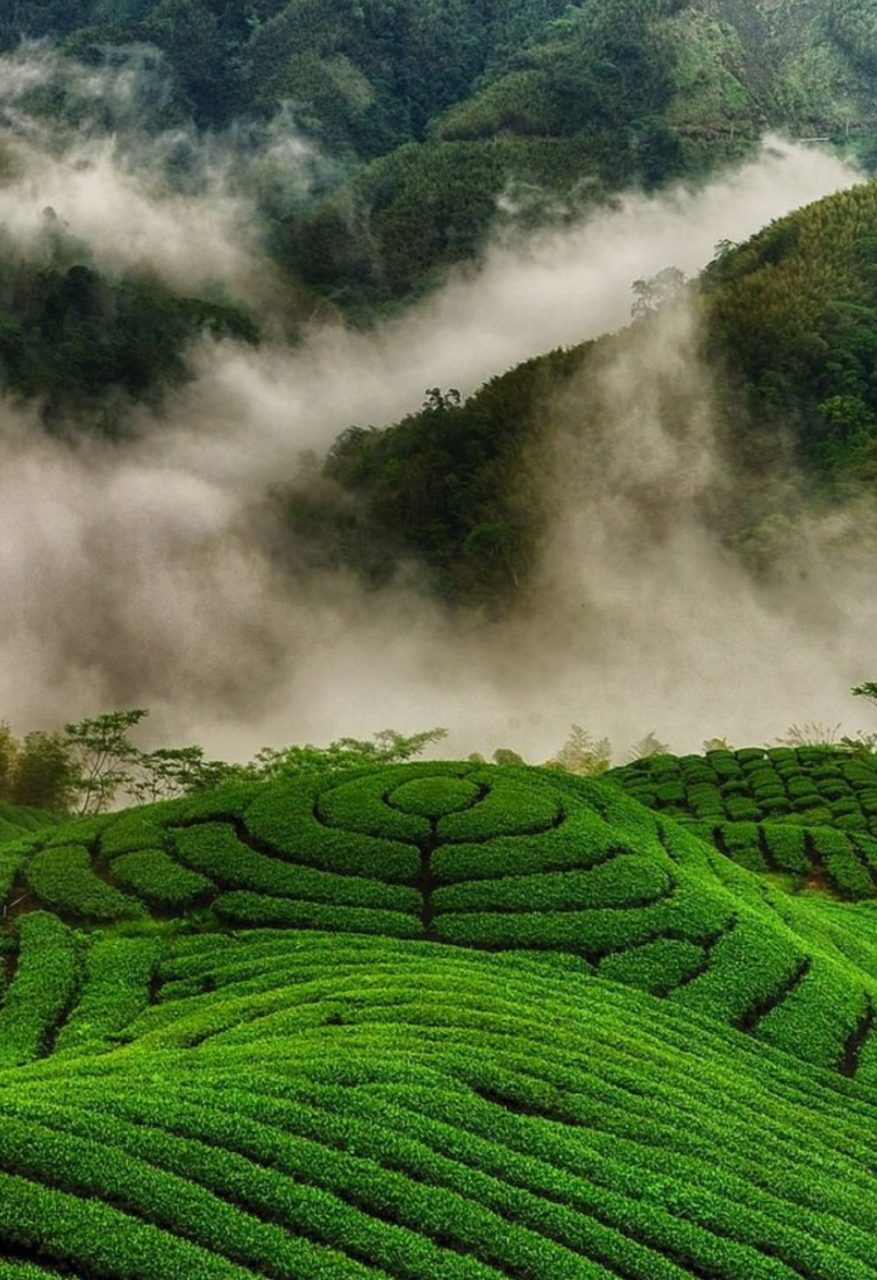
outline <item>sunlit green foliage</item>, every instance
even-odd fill
[[[783,907],[766,910],[760,877],[777,871],[798,887],[832,888],[840,898],[873,898],[877,881],[877,841],[824,820],[819,826],[734,821],[730,812],[688,828],[665,820],[668,812],[686,818],[687,784],[700,807],[707,773],[728,811],[770,788],[774,762],[790,791],[803,784],[836,790],[842,765],[868,766],[847,756],[836,766],[814,750],[715,752],[705,759],[655,756],[610,775],[612,787],[560,771],[446,763],[365,767],[345,773],[311,773],[236,787],[31,835],[26,845],[11,845],[4,885],[8,901],[23,882],[27,909],[45,906],[80,924],[178,915],[197,928],[268,928],[384,935],[486,949],[573,954],[587,968],[665,996],[758,1035],[761,1020],[794,989],[804,1017],[818,1017],[819,1001],[836,987],[849,995],[832,1005],[835,1030],[819,1041],[822,1065],[839,1064],[877,979],[877,950],[834,943],[832,956],[823,954],[821,938],[783,889]],[[806,1057],[817,1053],[796,1039],[798,1021],[790,1016],[771,1022],[773,1041]],[[662,812],[655,816],[623,795],[618,783]]]
[[[582,967],[361,937],[259,933],[243,939],[206,936],[171,941],[163,949],[153,1003],[129,1023],[122,1050],[80,1058],[73,1073],[66,1053],[4,1075],[0,1096],[0,1248],[31,1267],[84,1271],[86,1262],[107,1277],[205,1276],[233,1280],[266,1273],[314,1280],[405,1275],[418,1279],[491,1280],[510,1273],[545,1280],[562,1275],[587,1280],[623,1273],[635,1280],[680,1280],[705,1273],[727,1280],[813,1273],[867,1280],[876,1265],[873,1171],[863,1134],[873,1122],[874,1102],[867,1086],[811,1067],[668,1002],[588,975]]]
[[[595,781],[563,772],[442,762],[361,768],[244,784],[30,835],[9,850],[32,890],[0,935],[7,985],[0,1001],[0,1279],[41,1280],[63,1273],[117,1280],[242,1280],[266,1274],[296,1280],[569,1278],[667,1280],[840,1276],[868,1280],[877,1272],[877,1187],[866,1134],[875,1123],[877,947],[864,907],[811,893],[789,896],[752,855],[768,826],[723,823],[726,852],[625,795],[622,787],[652,771],[672,772],[666,755]],[[803,770],[800,753],[780,748],[684,758],[684,778],[706,771],[765,790],[771,769],[792,784]],[[95,929],[117,877],[151,904],[188,874],[205,886],[193,914],[168,891],[159,916]],[[779,825],[829,860],[846,855],[840,831]],[[71,897],[79,930],[38,908],[42,893]],[[824,790],[837,776],[833,761],[817,751],[803,759]],[[748,848],[752,872],[733,859]]]

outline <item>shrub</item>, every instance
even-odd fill
[[[705,952],[693,943],[668,939],[660,940],[610,954],[600,962],[598,976],[658,994],[665,994],[694,976],[705,962]]]
[[[18,925],[18,964],[0,1013],[0,1068],[7,1068],[31,1061],[49,1049],[54,1028],[73,997],[78,979],[79,969],[73,934],[56,916],[42,912],[32,912],[22,917]]]
[[[139,898],[160,908],[184,910],[213,889],[213,883],[205,876],[179,866],[161,849],[144,849],[137,852],[122,854],[116,857],[112,865],[112,878],[124,889],[131,891]]]
[[[88,850],[79,846],[47,848],[33,856],[26,868],[27,879],[36,896],[48,907],[89,920],[102,921],[145,915],[145,909],[141,903],[100,880],[92,868]]]
[[[85,964],[82,991],[73,1011],[58,1035],[55,1052],[71,1055],[97,1051],[110,1046],[106,1042],[131,1022],[148,1005],[150,984],[160,956],[161,946],[157,939],[96,936],[92,941]]]
[[[428,777],[401,784],[389,796],[388,801],[391,806],[400,810],[432,819],[438,819],[458,811],[471,808],[480,798],[479,786],[469,780],[446,777]]]
[[[804,830],[791,825],[765,824],[762,829],[765,841],[775,864],[781,870],[797,875],[806,875],[810,869],[810,861],[806,852],[806,842]]]
[[[854,899],[873,896],[875,889],[874,880],[860,861],[851,840],[843,832],[828,828],[817,827],[810,832],[813,851],[823,865],[828,876],[844,896]]]
[[[484,799],[474,807],[462,812],[455,812],[441,818],[438,824],[438,833],[445,840],[461,842],[540,833],[560,822],[564,812],[561,795],[551,786],[535,787],[501,776],[490,779],[490,790]],[[474,775],[473,780],[479,780],[480,775]]]
[[[655,858],[621,855],[589,871],[569,871],[539,876],[527,875],[457,884],[437,890],[432,899],[437,912],[485,911],[542,912],[626,906],[633,908],[650,903],[666,894],[673,887],[668,868]]]
[[[418,914],[422,897],[414,890],[372,879],[365,875],[338,875],[292,864],[260,854],[238,840],[232,828],[221,824],[206,824],[176,831],[174,837],[179,856],[187,866],[227,888],[248,889],[264,895],[351,907],[375,908]]]
[[[283,927],[295,929],[339,930],[360,933],[385,935],[389,937],[421,937],[420,919],[394,911],[326,905],[319,903],[276,898],[245,892],[229,892],[218,896],[213,905],[220,918],[235,924],[251,927]]]
[[[267,784],[258,792],[246,811],[247,828],[257,840],[293,860],[319,869],[345,874],[358,874],[389,882],[413,884],[420,871],[420,852],[411,846],[392,841],[322,826],[315,820],[314,811],[320,792],[319,786],[310,780],[291,784]]]

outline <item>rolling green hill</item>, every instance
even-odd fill
[[[723,853],[690,829],[694,762],[663,757],[595,782],[548,771],[433,762],[245,785],[58,827],[0,845],[0,896],[13,906],[2,928],[6,957],[0,1029],[0,1276],[142,1278],[347,1277],[683,1280],[687,1277],[860,1280],[877,1276],[877,1162],[871,1137],[877,1115],[877,948],[872,927],[877,869],[866,833],[854,845],[872,884],[847,903],[841,871],[791,887],[752,858],[733,860],[744,839]],[[832,752],[709,756],[715,794],[735,769],[764,804],[769,767],[793,787],[806,776],[824,804],[844,771]],[[864,811],[867,782],[847,778]],[[680,815],[653,813],[624,789]],[[664,793],[673,770],[691,786]]]

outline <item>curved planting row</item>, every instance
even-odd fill
[[[494,954],[363,936],[259,932],[243,935],[208,934],[167,943],[159,963],[160,998],[125,1027],[123,1048],[0,1071],[0,1276],[28,1280],[58,1274],[113,1280],[244,1280],[253,1276],[300,1280],[499,1280],[680,1280],[708,1276],[716,1280],[872,1280],[877,1273],[877,1104],[867,1085],[814,1069],[683,1008],[593,977],[573,958]]]
[[[812,827],[832,826],[842,831],[877,836],[877,758],[834,748],[811,747],[798,748],[778,747],[712,751],[703,756],[654,756],[613,771],[606,776],[623,787],[633,799],[676,818],[687,818],[714,825],[730,822],[765,823],[798,823]]]
[[[791,878],[792,885],[821,890],[851,901],[871,899],[877,895],[877,840],[862,833],[845,831],[832,827],[806,827],[798,824],[773,822],[758,823],[718,823],[699,822],[686,824],[693,833],[712,844],[724,854],[743,867],[758,874],[779,874]]]
[[[765,896],[762,882],[678,826],[634,804],[614,788],[530,770],[500,770],[448,763],[368,770],[355,775],[244,787],[60,829],[8,849],[10,900],[52,912],[57,929],[129,920],[131,929],[151,927],[148,917],[187,917],[190,929],[285,928],[367,934],[485,949],[568,953],[592,972],[711,1015],[821,1065],[854,1075],[871,1033],[872,1002],[877,996],[877,955],[865,932],[857,945],[836,946],[827,923],[802,915],[789,895]],[[80,939],[76,992],[50,1020],[56,1030],[31,1045],[30,1057],[116,1034],[120,1025],[97,1016],[103,998],[97,976],[113,965]],[[22,924],[20,942],[7,940],[7,1005],[14,1008],[26,972],[27,936]],[[118,961],[133,973],[131,999],[142,1002],[149,984],[148,961],[133,949]],[[843,860],[825,844],[825,865]]]

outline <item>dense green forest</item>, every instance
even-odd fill
[[[684,289],[677,300],[693,302],[702,322],[701,356],[713,374],[715,411],[727,427],[728,463],[736,477],[728,502],[709,510],[710,521],[731,541],[742,542],[775,507],[776,495],[761,488],[763,474],[782,459],[823,502],[871,488],[877,471],[877,183],[840,193],[774,223],[743,246],[724,245],[700,280]],[[420,412],[389,428],[352,427],[338,439],[323,467],[329,486],[317,487],[306,476],[278,499],[297,532],[311,539],[327,562],[353,564],[372,583],[391,576],[399,559],[414,555],[429,571],[433,587],[448,601],[471,603],[498,602],[518,592],[538,558],[540,536],[547,514],[542,480],[553,441],[548,424],[565,387],[575,378],[578,432],[597,439],[604,410],[594,387],[607,360],[635,353],[663,320],[660,307],[648,307],[625,333],[536,358],[493,380],[465,402],[434,389]],[[677,411],[685,411],[685,388],[681,388]]]
[[[254,343],[259,337],[258,323],[245,309],[221,297],[183,296],[148,273],[110,273],[96,269],[89,249],[69,235],[52,211],[47,212],[39,242],[24,256],[0,227],[0,388],[14,401],[38,400],[43,421],[52,429],[66,430],[73,421],[111,437],[125,434],[127,409],[138,400],[159,406],[165,391],[181,384],[187,376],[187,349],[202,333]]]
[[[272,249],[289,274],[356,318],[424,291],[450,267],[477,256],[493,227],[567,218],[622,187],[703,174],[718,162],[739,155],[770,127],[798,137],[825,136],[871,160],[877,108],[869,5],[792,0],[592,0],[575,6],[556,0],[438,4],[398,0],[91,0],[54,5],[16,0],[0,16],[0,48],[14,49],[21,38],[54,37],[69,54],[91,67],[114,62],[127,47],[158,49],[172,90],[161,108],[167,124],[192,119],[200,129],[221,130],[235,121],[272,118],[280,109],[334,162],[315,185],[306,209],[267,211]]]

